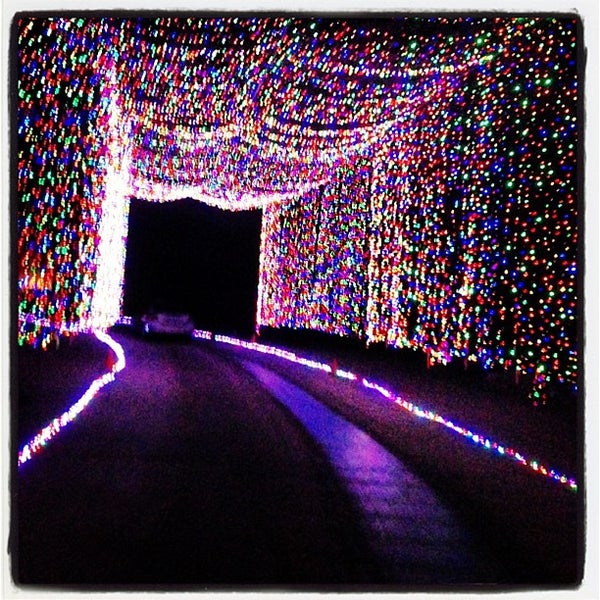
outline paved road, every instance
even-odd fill
[[[292,412],[324,450],[329,460],[360,507],[361,521],[368,537],[369,544],[384,572],[383,580],[413,584],[466,584],[502,581],[506,574],[498,561],[493,558],[488,548],[478,544],[450,508],[441,501],[430,487],[400,460],[361,429],[346,420],[300,388],[268,368],[246,360],[242,364],[281,402]]]
[[[325,438],[302,424],[303,417],[281,402],[282,386],[290,385],[265,369],[236,361],[233,353],[212,350],[209,344],[155,343],[122,335],[129,366],[104,390],[85,414],[18,474],[18,578],[22,583],[59,584],[196,584],[202,586],[332,585],[430,583],[495,579],[497,566],[483,559],[453,516],[418,479],[389,457],[357,429],[352,434],[360,450],[346,463],[339,457],[345,453],[323,442]],[[309,397],[306,401],[318,421],[318,403]],[[392,549],[404,543],[405,561]],[[301,391],[291,385],[284,393],[295,395]],[[337,437],[350,439],[348,431]]]

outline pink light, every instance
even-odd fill
[[[117,359],[112,366],[110,371],[95,379],[83,395],[66,411],[41,430],[27,443],[22,448],[18,456],[18,463],[19,467],[31,459],[52,439],[64,428],[70,423],[89,405],[92,400],[103,387],[115,380],[116,374],[125,368],[126,362],[123,347],[105,332],[98,330],[93,333],[99,340],[107,345],[114,352]]]
[[[212,332],[203,330],[199,330],[197,329],[192,332],[192,337],[196,339],[200,339],[211,340],[213,336]]]
[[[533,472],[554,480],[565,486],[573,492],[577,492],[578,486],[575,479],[560,473],[543,465],[537,460],[529,459],[512,448],[494,441],[486,436],[456,424],[452,421],[433,411],[423,409],[415,404],[404,399],[381,385],[360,377],[355,374],[341,369],[337,369],[335,375],[342,378],[360,382],[363,387],[374,390],[389,400],[393,400],[393,405],[401,408],[416,417],[438,423],[453,432],[472,442],[478,447],[496,453],[498,456],[508,458],[528,468]],[[331,373],[332,369],[330,365],[298,356],[292,352],[275,347],[241,340],[227,336],[214,335],[215,341],[220,342],[279,357],[294,363]]]
[[[354,373],[340,369],[337,369],[335,373],[336,377],[344,378],[353,381],[357,380],[358,378]]]

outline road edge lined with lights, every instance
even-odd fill
[[[365,388],[377,392],[398,407],[408,412],[413,416],[440,424],[481,448],[518,463],[536,473],[557,482],[572,492],[577,493],[578,485],[575,479],[546,466],[534,459],[527,459],[523,454],[508,446],[492,440],[486,436],[459,425],[432,410],[426,410],[396,394],[387,388],[350,371],[336,368],[334,375],[340,378],[357,382]],[[18,468],[35,456],[53,438],[82,412],[104,386],[114,381],[117,373],[123,370],[126,364],[124,350],[106,331],[95,330],[90,332],[113,351],[116,357],[110,371],[95,379],[86,391],[71,407],[41,430],[28,442],[23,446],[18,455]],[[291,351],[261,343],[244,340],[203,330],[194,330],[193,338],[199,340],[214,341],[277,357],[310,368],[333,374],[333,367],[329,364],[300,356]],[[123,325],[131,325],[131,319],[124,316],[119,323]]]
[[[535,473],[557,482],[572,492],[577,493],[578,485],[575,479],[546,466],[536,459],[529,459],[512,447],[494,441],[482,434],[457,424],[434,411],[426,410],[396,394],[387,388],[352,372],[337,368],[334,375],[343,379],[357,382],[365,388],[376,391],[396,406],[408,412],[413,416],[440,424],[482,449],[492,452],[501,457],[514,461]],[[334,368],[329,364],[302,357],[291,351],[260,343],[243,340],[202,330],[195,330],[193,335],[195,339],[215,341],[274,356],[310,368],[323,371],[332,374]]]
[[[47,444],[51,440],[74,420],[90,403],[102,388],[115,380],[116,374],[123,370],[126,364],[124,351],[121,345],[112,338],[106,331],[95,330],[90,332],[100,341],[108,346],[115,355],[116,359],[113,363],[110,370],[94,380],[82,396],[62,414],[54,419],[23,446],[18,455],[18,467],[22,466],[40,452]]]

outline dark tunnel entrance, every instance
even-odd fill
[[[258,283],[261,219],[261,210],[232,212],[219,209],[191,199],[163,203],[132,199],[130,205],[124,291],[124,314],[138,316],[152,307],[186,311],[193,316],[197,328],[237,335],[250,335],[254,329]]]

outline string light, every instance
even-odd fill
[[[410,17],[359,22],[350,19],[143,17],[22,17],[18,19],[17,139],[19,343],[47,345],[64,328],[106,327],[120,318],[129,197],[167,201],[186,196],[229,210],[263,208],[257,326],[311,329],[425,351],[433,362],[447,363],[455,359],[532,375],[532,400],[543,404],[551,381],[577,386],[578,220],[576,175],[578,139],[577,20],[572,17]]]
[[[476,445],[480,449],[486,450],[499,456],[516,462],[535,473],[546,477],[560,484],[573,492],[577,492],[578,486],[575,479],[546,466],[536,459],[529,459],[510,446],[493,440],[487,436],[460,425],[432,410],[426,410],[396,394],[387,388],[349,371],[336,368],[334,373],[332,365],[302,357],[291,351],[260,343],[247,341],[218,334],[211,337],[214,341],[277,357],[310,368],[334,374],[341,378],[357,382],[365,388],[376,391],[396,406],[410,413],[412,416],[442,425],[452,432],[457,434]]]
[[[560,483],[575,493],[578,488],[576,480],[541,464],[538,460],[525,458],[525,456],[511,447],[491,440],[486,436],[459,425],[430,410],[425,410],[395,394],[387,388],[349,371],[338,368],[333,372],[332,365],[300,356],[293,352],[272,346],[243,340],[202,330],[195,330],[193,335],[195,339],[215,341],[274,356],[305,367],[331,373],[343,379],[358,382],[367,389],[374,390],[398,406],[419,418],[423,418],[441,425],[471,441],[479,447],[494,452],[498,455],[513,460],[535,472]],[[94,335],[114,352],[116,358],[110,371],[95,379],[83,395],[66,411],[43,428],[28,442],[21,448],[18,457],[19,468],[35,456],[85,409],[104,386],[115,380],[116,375],[127,366],[123,347],[104,331],[95,331]],[[122,317],[120,324],[131,324],[131,317]]]
[[[116,374],[123,370],[127,364],[122,346],[111,337],[108,333],[98,330],[93,333],[99,340],[108,346],[115,355],[116,359],[113,363],[110,370],[94,380],[83,395],[71,406],[59,416],[54,419],[43,428],[28,442],[23,446],[18,455],[18,467],[22,466],[36,455],[55,437],[77,418],[80,413],[85,410],[103,387],[115,380]]]
[[[560,19],[499,19],[491,26],[446,46],[436,46],[437,55],[453,56],[460,70],[440,71],[433,81],[419,82],[393,126],[371,146],[371,155],[348,161],[318,193],[314,191],[293,203],[266,207],[263,222],[258,312],[258,326],[310,329],[426,352],[431,362],[446,364],[455,359],[533,376],[533,402],[544,403],[550,382],[565,383],[577,391],[577,218],[575,168],[577,85],[575,54],[576,34],[574,22]],[[474,60],[475,50],[485,44],[489,49],[482,60]],[[425,34],[413,42],[416,48],[431,41]]]

